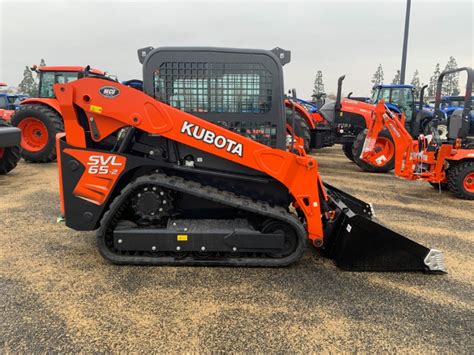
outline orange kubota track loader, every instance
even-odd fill
[[[56,84],[54,90],[64,118],[65,136],[57,135],[62,207],[67,226],[77,230],[97,230],[99,252],[107,259],[118,264],[262,266],[285,266],[301,258],[308,240],[344,269],[364,271],[445,271],[442,253],[420,245],[376,223],[370,205],[322,182],[318,172],[318,162],[301,149],[293,150],[286,146],[286,125],[281,64],[278,57],[270,51],[195,47],[166,47],[147,51],[144,63],[144,93],[112,81],[96,78],[84,78],[68,84]]]
[[[381,158],[374,148],[374,139],[385,126],[390,131],[395,143],[395,175],[410,180],[426,181],[438,188],[449,188],[457,197],[465,199],[474,199],[474,137],[470,136],[470,125],[474,123],[470,121],[472,86],[474,78],[472,68],[464,67],[441,73],[438,79],[435,106],[435,112],[433,117],[432,126],[436,126],[437,120],[443,119],[445,115],[440,109],[441,95],[443,80],[447,75],[463,71],[467,71],[467,80],[464,107],[456,110],[448,120],[448,133],[447,140],[441,140],[437,134],[437,130],[433,129],[433,135],[421,135],[414,140],[406,129],[402,118],[390,112],[382,101],[378,104],[375,111],[375,118],[369,129],[361,154],[361,158],[369,163]]]

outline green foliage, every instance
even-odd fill
[[[418,99],[421,89],[422,85],[419,78],[419,72],[420,71],[416,70],[415,71],[412,78],[411,83],[415,88],[415,99]]]
[[[400,84],[400,70],[397,70],[397,71],[393,79],[391,84],[397,85],[395,84]]]
[[[18,86],[19,92],[27,94],[33,97],[36,97],[38,92],[38,87],[37,82],[35,78],[31,69],[27,66],[26,65],[23,74],[23,78],[19,85]]]
[[[316,76],[314,82],[313,95],[311,96],[315,97],[319,94],[324,93],[325,91],[323,80],[323,75],[321,70],[318,70],[316,74]]]
[[[459,95],[460,92],[459,87],[459,73],[453,73],[455,74],[450,74],[445,76],[443,81],[442,90],[442,95],[446,95],[449,96],[454,95]],[[448,62],[445,67],[444,71],[455,69],[457,69],[457,63],[454,57],[451,56],[448,61]]]
[[[438,78],[440,74],[440,65],[438,62],[435,67],[435,69],[433,75],[430,77],[428,89],[428,96],[431,97],[435,96],[437,83]]]
[[[23,74],[23,78],[18,87],[19,92],[27,94],[32,97],[38,97],[38,89],[39,79],[38,75],[34,72],[27,66],[26,66]],[[47,65],[43,57],[40,61],[39,67],[43,67]]]
[[[384,74],[383,69],[381,64],[379,64],[379,65],[375,73],[374,73],[371,81],[374,86],[376,85],[383,84],[384,78]]]

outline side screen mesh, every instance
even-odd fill
[[[202,62],[164,62],[154,74],[154,97],[186,112],[237,113],[265,113],[270,111],[272,94],[272,74],[260,63],[224,63]]]
[[[259,122],[245,121],[241,122],[229,121],[218,121],[215,123],[229,130],[253,140],[266,145],[272,147],[276,146],[277,130],[277,126],[270,122]]]

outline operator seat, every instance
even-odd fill
[[[449,119],[448,126],[448,139],[453,140],[458,139],[456,138],[464,139],[468,136],[470,128],[470,119],[469,115],[463,115],[464,111],[463,109],[456,109],[452,114]]]

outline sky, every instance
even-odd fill
[[[136,53],[136,49],[148,46],[208,46],[271,49],[277,46],[292,51],[292,61],[284,67],[286,89],[296,88],[298,96],[307,98],[311,95],[316,71],[322,70],[326,92],[335,93],[338,76],[345,74],[344,93],[353,91],[355,96],[370,94],[372,76],[380,62],[383,67],[386,83],[390,83],[396,72],[400,68],[406,1],[367,1],[255,2],[194,2],[60,1],[18,1],[0,0],[0,80],[17,87],[26,65],[38,64],[43,57],[48,65],[90,65],[117,75],[121,80],[141,78],[142,72]],[[427,83],[438,61],[443,69],[450,56],[454,56],[459,66],[473,66],[474,15],[473,1],[430,1],[412,0],[406,82],[410,82],[415,69],[419,70],[421,82]]]

